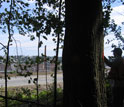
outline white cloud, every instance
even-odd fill
[[[21,55],[27,55],[31,56],[33,55],[37,55],[37,49],[38,41],[36,37],[35,40],[31,41],[30,38],[31,37],[24,36],[17,34],[16,35],[15,33],[14,38],[16,41],[16,43],[15,44],[15,42],[13,39],[12,46],[10,46],[10,55],[17,55],[17,51],[18,50],[18,54]],[[40,54],[43,53],[44,53],[44,47],[46,44],[47,48],[47,55],[49,56],[53,56],[55,55],[55,51],[54,53],[53,49],[56,48],[56,44],[52,41],[52,36],[49,35],[48,38],[48,40],[44,40],[43,38],[42,42],[43,40],[43,44],[40,49]],[[4,35],[0,35],[0,42],[6,45],[7,43],[8,37],[5,33]],[[62,56],[62,50],[59,51],[59,56]],[[4,52],[2,51],[0,51],[0,55],[4,55]],[[16,49],[16,44],[17,43],[18,48],[19,49]],[[1,45],[0,48],[1,50]]]
[[[122,22],[124,22],[124,5],[120,5],[120,6],[113,7],[113,10],[111,14],[111,19],[114,19],[116,24],[121,25]]]
[[[34,0],[25,0],[29,3],[34,3],[36,1]]]
[[[111,14],[111,19],[114,19],[116,24],[122,27],[122,34],[124,34],[123,30],[124,28],[122,25],[122,22],[124,22],[124,5],[121,5],[113,7],[113,10]],[[111,45],[114,44],[116,44],[117,46],[118,42],[115,37],[114,34],[110,33],[112,34],[110,34],[104,38],[104,51],[105,56],[111,56],[114,54],[111,52],[112,48]],[[106,39],[113,40],[111,39],[115,38],[115,40],[108,44],[105,44],[105,42],[108,40]],[[124,51],[123,54],[124,56]]]
[[[31,41],[30,38],[26,37],[20,37],[22,51],[24,51],[23,53],[24,55],[27,54],[32,55],[33,54],[37,55],[37,51],[38,41],[36,37],[35,40]],[[44,51],[44,46],[47,45],[47,54],[51,56],[53,55],[53,51],[52,53],[53,49],[54,47],[55,49],[55,45],[51,39],[51,38],[50,36],[48,40],[42,40],[43,42],[43,44],[40,49],[40,53],[43,53]],[[27,50],[26,54],[25,52],[25,50]]]

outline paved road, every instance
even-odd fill
[[[36,75],[31,76],[32,79],[30,84],[29,85],[28,80],[30,80],[30,77],[26,77],[26,78],[21,76],[13,77],[12,76],[10,80],[8,80],[8,87],[13,86],[21,86],[30,85],[34,85],[33,80],[35,77],[36,79]],[[39,81],[38,81],[40,85],[42,85],[46,84],[46,75],[39,75]],[[58,83],[62,82],[63,79],[62,74],[58,74],[57,77],[57,81]],[[53,77],[52,78],[49,74],[47,77],[48,84],[49,83],[53,83],[54,80]],[[5,80],[4,79],[0,79],[0,87],[4,87],[5,85]]]

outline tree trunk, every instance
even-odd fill
[[[63,58],[63,70],[64,90],[64,107],[91,107],[92,104],[92,107],[106,107],[105,93],[104,82],[104,76],[103,61],[102,57],[103,47],[103,38],[102,17],[102,5],[100,0],[96,0],[86,1],[84,3],[76,1],[74,1],[73,12],[73,16],[72,15],[72,0],[67,0],[65,1],[66,5],[66,31],[64,43]],[[85,7],[85,5],[87,6],[89,7]],[[72,16],[73,20],[72,22]]]

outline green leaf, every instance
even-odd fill
[[[43,43],[41,40],[38,45],[39,49],[42,45]]]
[[[31,80],[28,80],[29,85],[31,82]]]
[[[28,3],[24,3],[26,4],[24,5],[28,7],[30,5]]]
[[[35,39],[34,35],[31,35],[30,37],[30,41],[31,39],[32,41]]]
[[[4,29],[1,31],[4,33],[6,33],[6,30]]]
[[[12,78],[8,77],[9,80]]]
[[[46,40],[47,40],[47,37],[45,36],[41,36]]]
[[[34,78],[34,81],[37,81],[37,78]]]

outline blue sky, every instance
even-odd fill
[[[28,56],[37,55],[37,39],[33,40],[35,41],[30,41],[30,37],[19,35],[16,31],[14,35],[15,40],[17,40],[18,52],[19,55],[24,55]],[[111,18],[114,19],[116,24],[121,25],[121,24],[124,20],[124,5],[120,5],[120,2],[116,2],[113,6],[113,11],[111,15]],[[46,44],[47,48],[47,55],[49,56],[53,56],[55,55],[55,51],[52,50],[55,48],[56,48],[56,44],[52,41],[52,37],[53,36],[49,35],[48,40],[43,40],[43,44],[44,43],[40,49],[40,54],[43,53],[44,53],[44,47]],[[117,44],[117,41],[114,41],[109,44],[105,44],[104,42],[104,52],[105,56],[109,56],[113,55],[111,51],[112,50],[111,45],[113,43]],[[8,34],[5,34],[0,31],[0,42],[4,44],[5,45],[7,44],[8,36]],[[16,45],[14,41],[10,47],[10,55],[17,55]],[[107,39],[113,39],[113,34],[109,34],[109,35],[105,37],[105,43]],[[28,0],[26,1],[30,2],[30,6],[33,7],[34,5],[34,0]],[[59,56],[62,56],[62,49],[60,49],[59,54]],[[2,51],[0,51],[0,55],[4,55],[4,52]],[[124,34],[124,30],[123,32],[124,27],[122,27],[122,35]],[[1,50],[1,45],[0,48]],[[1,8],[0,10],[1,12]],[[2,9],[3,11],[3,8]]]
[[[122,22],[124,22],[124,5],[118,5],[121,3],[117,2],[117,4],[114,4],[112,13],[111,14],[111,19],[114,19],[116,24],[122,27],[122,35],[124,38],[124,25],[122,25]],[[109,44],[105,44],[104,42],[104,52],[105,56],[110,56],[114,54],[110,51],[114,49],[111,48],[111,46],[113,43],[116,44],[119,42],[116,40],[115,40],[113,41]],[[112,40],[114,37],[114,35],[113,34],[109,34],[109,35],[105,37],[104,41],[105,43],[107,39],[108,39]],[[123,57],[124,55],[124,49],[123,51]],[[123,42],[122,44],[124,44]]]
[[[19,35],[17,31],[15,29],[14,38],[16,40],[16,44],[13,40],[11,47],[10,45],[10,55],[17,55],[17,51],[18,51],[18,55],[22,55],[29,56],[37,55],[37,46],[38,42],[37,37],[35,40],[31,41],[30,38],[25,35],[26,36]],[[52,40],[53,37],[50,35],[48,35],[48,40],[44,40],[43,38],[42,42],[43,40],[43,44],[40,49],[40,54],[44,53],[44,48],[46,44],[47,47],[47,55],[49,56],[53,56],[55,55],[55,51],[52,50],[57,47],[56,46],[56,45]],[[0,32],[0,39],[1,37],[0,41],[2,44],[7,45],[8,35],[9,34],[6,34],[1,31]],[[30,3],[30,7],[33,8],[34,6],[34,0],[24,0]],[[5,7],[9,7],[7,6],[9,5],[5,4],[4,3],[3,8],[0,8],[0,11],[3,11]],[[59,52],[59,56],[62,56],[62,51],[60,48]],[[3,50],[1,52],[0,50],[0,55],[4,55],[5,54]],[[49,8],[46,6],[47,9],[51,9]],[[0,44],[0,48],[1,50],[1,46]],[[17,46],[18,48],[15,47]]]

